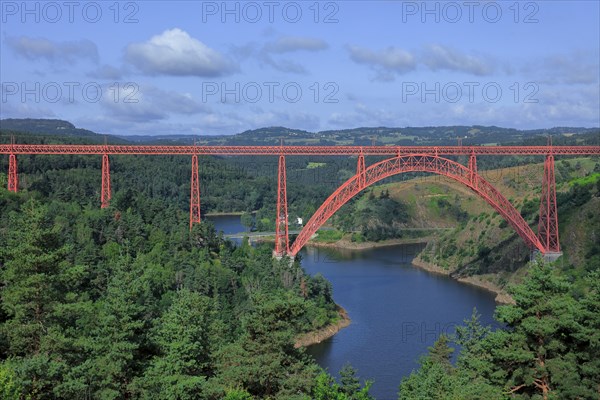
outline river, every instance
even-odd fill
[[[471,316],[472,309],[476,307],[484,324],[497,325],[492,319],[495,306],[494,295],[482,289],[460,283],[447,277],[430,273],[412,266],[411,261],[423,245],[400,245],[366,250],[350,251],[327,248],[306,248],[301,251],[302,265],[310,275],[320,273],[332,283],[335,301],[346,309],[352,321],[351,325],[324,342],[309,347],[307,351],[324,368],[335,376],[345,363],[349,363],[356,369],[361,378],[375,380],[370,392],[379,400],[390,400],[398,398],[397,392],[401,379],[418,367],[418,360],[442,333],[452,334],[456,324],[460,324]],[[210,217],[217,228],[227,233],[236,233],[244,230],[239,221],[239,216]]]

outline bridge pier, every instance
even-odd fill
[[[104,153],[102,160],[102,176],[101,199],[101,208],[106,208],[109,206],[111,197],[110,172],[109,161],[108,154]]]
[[[540,202],[540,206],[538,232],[538,238],[545,250],[545,253],[560,253],[559,234],[556,194],[555,174],[554,167],[554,159],[551,148],[550,151],[546,156],[544,167],[544,173],[542,185],[542,192]]]
[[[358,176],[358,184],[360,188],[364,188],[366,184],[365,165],[365,160],[363,152],[361,147],[361,149],[360,154],[359,154],[357,162],[357,169],[356,176]]]
[[[18,183],[17,162],[16,157],[12,152],[9,156],[9,163],[8,186],[8,190],[16,193],[18,190]]]
[[[200,201],[200,189],[198,167],[198,158],[195,153],[192,157],[192,162],[190,203],[190,231],[192,230],[193,224],[201,222]]]
[[[472,151],[469,158],[469,163],[468,167],[470,172],[469,178],[471,185],[475,188],[479,187],[478,186],[477,180],[478,174],[476,156],[473,150]]]
[[[282,151],[279,157],[278,170],[278,189],[277,206],[275,247],[274,254],[277,258],[283,255],[289,253],[288,213],[287,202],[286,173],[285,158]]]

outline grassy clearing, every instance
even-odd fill
[[[312,239],[316,242],[327,243],[332,243],[341,240],[344,235],[345,234],[341,231],[337,230],[319,230],[316,239]]]
[[[578,185],[582,186],[591,184],[595,184],[599,179],[600,181],[600,173],[593,173],[591,175],[570,180],[569,183],[570,186]]]

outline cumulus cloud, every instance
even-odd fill
[[[5,41],[8,47],[12,49],[17,55],[26,59],[31,60],[45,59],[51,62],[64,62],[73,63],[80,59],[88,59],[97,62],[99,58],[96,44],[89,40],[58,42],[53,41],[43,38],[33,38],[25,36],[7,37]]]
[[[448,70],[468,73],[479,76],[489,75],[493,70],[493,66],[481,58],[471,55],[465,54],[461,51],[437,44],[433,44],[426,47],[422,57],[422,62],[433,71],[442,70]]]
[[[393,81],[396,75],[402,75],[417,69],[421,64],[432,71],[443,70],[448,70],[466,73],[479,76],[488,75],[492,73],[494,69],[491,62],[485,57],[466,54],[460,51],[438,44],[434,44],[423,49],[411,52],[392,46],[382,50],[375,50],[358,46],[349,46],[348,51],[351,60],[358,64],[367,65],[377,72],[376,80]]]
[[[367,65],[374,69],[377,73],[376,79],[381,80],[388,81],[393,79],[393,74],[403,74],[416,69],[416,64],[415,57],[410,53],[404,50],[392,46],[382,50],[377,51],[357,46],[349,46],[348,49],[351,58],[355,63]]]
[[[215,77],[229,74],[237,69],[233,63],[221,54],[190,35],[181,29],[175,28],[154,36],[146,42],[129,44],[125,51],[125,59],[143,72],[152,75],[194,76],[205,77]]]

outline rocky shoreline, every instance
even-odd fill
[[[423,237],[419,238],[412,238],[390,239],[377,242],[354,242],[344,239],[334,242],[319,242],[311,240],[307,244],[308,246],[317,247],[334,248],[350,250],[361,250],[384,247],[408,244],[427,244],[431,239],[431,237]]]
[[[499,304],[514,304],[514,300],[505,290],[490,282],[484,281],[475,276],[465,277],[454,277],[451,275],[451,271],[444,269],[434,264],[422,260],[417,257],[412,261],[412,265],[418,268],[434,273],[447,276],[460,282],[481,288],[496,294],[495,301]]]
[[[333,336],[342,329],[350,325],[351,321],[345,309],[338,305],[338,309],[337,310],[340,317],[340,320],[333,324],[328,325],[318,330],[300,335],[296,340],[294,346],[295,348],[304,347],[319,343]]]

